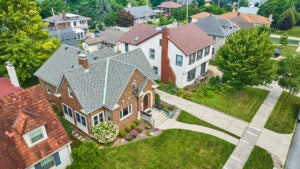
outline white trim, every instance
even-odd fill
[[[71,107],[64,103],[62,103],[62,108],[65,119],[66,119],[73,124],[75,124],[74,117],[74,113],[72,112],[74,112],[72,108],[73,107]],[[72,118],[69,114],[69,111],[67,115],[66,114],[64,111],[64,105],[69,108],[71,109],[72,113]]]
[[[128,106],[121,109],[119,113],[120,121],[124,120],[125,119],[131,115],[133,114],[132,111],[132,104],[128,105]],[[130,106],[130,110],[129,112],[125,117],[123,114],[123,110],[126,108],[128,108],[128,110]],[[121,119],[120,114],[122,111],[122,117]]]
[[[48,138],[46,130],[44,125],[43,125],[39,127],[30,131],[30,132],[25,133],[23,136],[23,138],[28,146],[31,147],[47,139]],[[37,142],[32,143],[30,135],[32,133],[38,131],[38,130],[42,130],[41,131],[43,137],[39,140],[35,141]]]
[[[72,89],[70,88],[72,87],[69,87],[67,88],[68,92],[68,96],[71,98],[73,98],[73,94],[74,94]]]
[[[104,112],[102,111],[100,112],[99,113],[92,116],[92,125],[94,128],[97,124],[95,125],[94,117],[98,116],[97,117],[98,120],[98,125],[100,123],[100,117],[99,115],[102,114],[103,120],[104,121],[101,121],[102,122],[105,121],[104,114]]]
[[[46,89],[48,94],[51,94],[51,89],[48,83],[46,83]]]

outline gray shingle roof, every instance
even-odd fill
[[[62,17],[62,13],[55,15],[44,19],[42,20],[50,23],[65,23],[77,21],[84,20],[82,21],[87,20],[87,21],[91,20],[90,18],[74,14],[70,13],[66,13],[66,19],[65,21]],[[71,19],[68,18],[68,16],[77,16],[75,17],[74,17]]]
[[[114,53],[112,49],[110,48],[104,48],[97,52],[98,55],[91,54],[82,50],[66,45],[62,44],[60,48],[34,73],[34,75],[50,84],[57,87],[60,82],[63,72],[65,71],[79,66],[78,59],[78,54],[79,50],[82,53],[86,54],[88,59],[89,64],[96,62],[96,61],[113,55]],[[95,59],[93,58],[98,57]]]
[[[62,77],[65,77],[81,105],[85,113],[88,114],[97,109],[104,106],[112,110],[116,105],[128,82],[134,71],[137,70],[144,74],[147,79],[155,79],[155,75],[147,59],[141,49],[136,49],[129,52],[113,56],[110,52],[111,50],[104,49],[101,56],[81,51],[87,55],[89,64],[89,72],[85,73],[83,67],[78,64],[78,59],[77,52],[80,50],[70,47],[66,49],[67,45],[62,45],[54,54],[35,74],[38,77],[55,86],[59,87],[59,83],[62,81]],[[93,57],[97,57],[95,61]]]
[[[64,29],[57,29],[59,30],[51,29],[50,32],[50,36],[56,38],[58,38],[58,32],[56,31],[59,31],[60,35],[60,39],[61,43],[72,46],[77,47],[79,46],[78,39],[77,41],[76,33],[70,28],[66,28]]]
[[[227,19],[223,19],[218,17],[214,15],[211,15],[200,20],[195,23],[198,27],[208,34],[211,35],[226,37],[226,36],[230,35],[239,30],[239,27],[231,21]],[[231,27],[231,31],[230,29]]]
[[[257,14],[257,13],[259,9],[258,7],[240,7],[238,10],[238,12],[241,12],[249,14]]]
[[[148,17],[153,16],[157,15],[156,14],[149,6],[136,6],[138,7],[134,7],[124,8],[125,11],[129,11],[134,17],[135,19],[139,18],[143,18],[146,17],[146,13]]]

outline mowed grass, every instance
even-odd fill
[[[257,88],[247,87],[246,87],[240,91],[240,96],[237,91],[237,90],[231,87],[225,91],[219,90],[213,90],[213,96],[211,97],[206,97],[199,99],[197,99],[197,103],[205,105],[209,107],[211,107],[222,112],[224,112],[248,122],[250,122],[253,117],[266,97],[268,95],[269,91]]]
[[[202,120],[185,111],[181,111],[177,119],[177,121],[179,121],[185,123],[198,125],[211,128],[225,133],[230,135],[234,137],[239,139],[240,137],[233,134],[225,130],[213,125]]]
[[[159,136],[124,145],[118,147],[102,149],[99,158],[100,163],[98,168],[113,169],[130,169],[134,168],[143,169],[155,169],[159,168],[182,169],[221,169],[232,152],[235,146],[221,139],[208,135],[191,131],[183,130],[166,130]]]
[[[277,31],[272,33],[280,35],[283,34],[285,32],[287,32],[288,36],[296,37],[300,37],[300,26],[293,26],[293,28],[285,31]]]
[[[281,53],[280,55],[286,57],[292,55],[296,53],[297,46],[293,45],[288,45],[286,46],[278,44],[274,44],[274,50],[277,49],[278,49],[282,52]]]
[[[281,133],[288,134],[293,132],[295,126],[295,122],[298,111],[300,107],[300,98],[293,95],[290,95],[289,99],[287,102],[286,99],[288,97],[288,93],[287,92],[283,92],[277,102],[265,126],[265,128],[269,129],[276,132]]]
[[[255,146],[249,158],[244,167],[244,169],[272,169],[273,167],[273,161],[270,154],[265,150],[257,146]]]

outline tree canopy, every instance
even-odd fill
[[[266,29],[257,28],[253,27],[248,30],[243,29],[237,32],[231,36],[227,39],[225,44],[218,50],[217,54],[216,63],[219,69],[224,73],[223,77],[223,81],[227,81],[231,85],[239,90],[243,88],[246,85],[261,85],[266,84],[271,82],[272,70],[271,58],[273,55],[273,47],[269,37],[269,31],[266,31]]]
[[[119,26],[126,27],[132,26],[134,22],[134,16],[132,15],[131,14],[128,10],[128,12],[124,11],[126,10],[122,10],[118,12],[117,15],[117,21]]]
[[[0,0],[0,45],[0,65],[3,65],[7,61],[9,61],[15,66],[18,77],[23,81],[33,76],[33,74],[53,52],[57,49],[59,45],[59,41],[55,39],[49,37],[49,32],[42,29],[45,27],[39,14],[39,10],[35,1],[36,0]],[[4,65],[0,69],[0,75],[7,74]]]
[[[300,65],[300,54],[293,56],[289,56],[285,59],[279,61],[278,66],[279,64],[278,73],[280,76],[278,82],[278,83],[281,87],[286,89],[289,90],[289,95],[290,93],[294,94],[299,93],[300,89],[300,69],[299,71]]]

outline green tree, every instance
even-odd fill
[[[282,45],[286,46],[288,43],[288,35],[285,31],[280,37],[280,39],[279,43]]]
[[[100,151],[95,142],[91,141],[86,141],[88,142],[83,142],[80,146],[72,150],[72,154],[73,162],[71,166],[72,169],[99,169],[100,159]]]
[[[126,27],[132,26],[134,22],[134,18],[133,15],[131,15],[129,11],[127,12],[124,10],[122,10],[118,12],[117,15],[117,21],[119,26]]]
[[[69,11],[70,11],[70,7],[66,5],[65,1],[63,0],[43,0],[39,2],[38,5],[41,8],[40,12],[40,16],[41,14],[42,18],[46,18],[52,16],[52,8],[55,15],[62,12],[62,10]]]
[[[37,3],[33,0],[0,0],[0,44],[0,65],[4,65],[4,62],[9,61],[16,67],[16,71],[19,77],[23,82],[27,79],[32,77],[34,72],[42,65],[44,61],[48,59],[51,54],[57,49],[59,45],[59,41],[55,39],[49,37],[49,32],[42,29],[45,27],[39,14],[39,10],[37,7]],[[0,76],[6,73],[4,66],[0,66]]]
[[[105,25],[108,26],[113,26],[117,25],[117,13],[116,12],[113,12],[109,13],[109,14],[105,16],[104,21]]]
[[[295,94],[299,93],[300,89],[300,69],[299,71],[300,63],[300,54],[292,56],[289,56],[285,59],[279,61],[278,65],[279,65],[278,71],[279,77],[278,83],[282,88],[287,89],[289,94],[287,98],[287,100],[289,99],[289,95],[291,94]]]
[[[278,26],[278,22],[286,16],[282,15],[288,10],[290,9],[294,9],[294,4],[293,0],[269,0],[264,3],[264,4],[260,6],[258,13],[258,14],[263,16],[268,17],[271,15],[272,15],[272,17],[273,21],[271,26],[275,28],[279,27]]]
[[[200,9],[201,12],[208,12],[216,15],[220,15],[227,12],[226,9],[216,6],[218,5],[213,4],[209,6],[202,6]]]
[[[251,85],[249,86],[267,84],[271,82],[272,68],[271,59],[270,59],[273,55],[273,47],[269,37],[269,32],[262,29],[254,27],[248,30],[243,29],[239,31],[232,36],[227,39],[225,44],[218,50],[217,54],[216,63],[219,69],[224,73],[223,80],[227,82],[239,91],[246,85]]]

